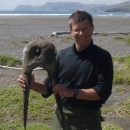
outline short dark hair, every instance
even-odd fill
[[[88,20],[90,24],[90,26],[93,26],[93,19],[91,15],[90,13],[89,15],[89,13],[85,11],[80,11],[78,10],[76,11],[70,15],[69,20],[69,24],[70,28],[72,28],[72,24],[75,23],[81,22],[85,20]]]

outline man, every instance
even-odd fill
[[[71,46],[58,52],[57,57],[57,63],[56,76],[58,83],[52,87],[48,78],[43,82],[35,82],[34,77],[32,75],[31,87],[29,88],[40,93],[45,97],[50,96],[53,92],[59,94],[61,98],[65,120],[65,130],[102,130],[100,121],[101,117],[100,109],[105,102],[111,94],[113,77],[113,65],[111,55],[106,51],[93,44],[92,36],[93,34],[94,28],[92,16],[88,13],[84,11],[75,11],[69,18],[70,32],[74,40],[74,44]],[[52,125],[53,130],[62,130],[62,128],[59,113],[56,109],[53,119],[53,127]],[[23,91],[26,89],[24,78],[21,74],[18,79],[18,84],[22,87]]]

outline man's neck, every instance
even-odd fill
[[[90,44],[86,46],[79,46],[75,44],[76,49],[79,53],[80,52],[86,49]]]

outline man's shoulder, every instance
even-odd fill
[[[71,52],[72,52],[72,46],[70,46],[65,48],[64,48],[59,51],[58,54],[58,55],[65,54]]]
[[[97,52],[103,55],[111,55],[109,51],[100,47],[96,45]]]

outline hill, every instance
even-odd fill
[[[41,5],[37,6],[25,5],[19,5],[13,10],[16,11],[40,11],[42,6]]]
[[[107,5],[89,4],[85,4],[78,2],[47,2],[43,5],[36,6],[26,5],[20,5],[15,8],[14,11],[53,11],[57,12],[55,11],[62,12],[72,12],[76,10],[83,10],[91,12],[98,12],[96,11],[105,12],[130,12],[130,0],[119,4],[111,5],[107,6]]]
[[[93,8],[90,9],[93,10],[95,12],[99,11],[108,12],[130,12],[130,0],[119,4],[118,4],[106,6],[100,6]]]
[[[110,6],[108,6],[108,8],[104,11],[107,12],[130,12],[130,0],[129,1],[118,4]]]
[[[68,12],[72,12],[76,10],[84,10],[88,11],[92,9],[91,8],[97,7],[100,5],[94,4],[90,4],[86,5],[88,4],[83,4],[79,2],[47,2],[43,5],[36,6],[26,5],[20,5],[15,8],[14,11],[55,11]]]
[[[92,4],[88,4],[90,5],[80,3],[78,2],[49,2],[45,3],[42,7],[42,10],[47,11],[57,11],[68,12],[72,12],[76,10],[86,10],[86,11],[91,9],[91,8],[99,6],[100,5]]]

